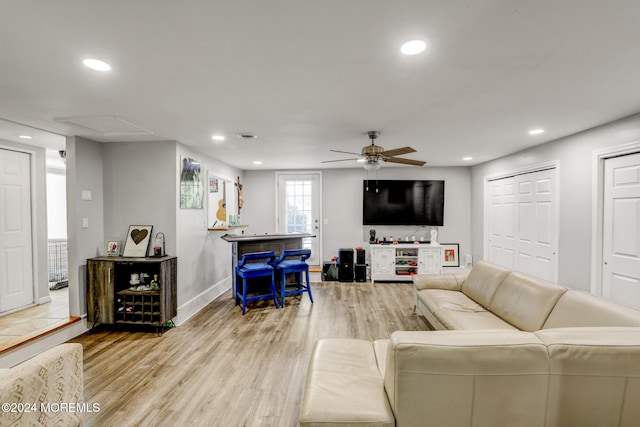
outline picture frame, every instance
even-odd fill
[[[202,209],[204,202],[205,192],[200,162],[190,157],[181,157],[180,184],[180,209]]]
[[[443,251],[443,256],[442,267],[460,267],[459,252],[459,244],[455,243],[443,243],[439,245],[441,246]]]
[[[122,241],[117,239],[110,239],[105,242],[105,251],[107,256],[119,256],[122,248]]]
[[[147,256],[151,239],[153,226],[151,225],[130,225],[127,234],[122,255],[124,257],[145,257]]]

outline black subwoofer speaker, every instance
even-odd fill
[[[346,248],[339,249],[338,270],[338,281],[345,282],[350,282],[354,280],[354,253],[353,249]]]
[[[366,264],[356,264],[355,267],[355,281],[358,282],[366,282]]]
[[[361,264],[366,264],[366,260],[365,251],[364,249],[356,249],[356,259],[355,263],[356,265]]]

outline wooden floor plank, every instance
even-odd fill
[[[85,402],[100,404],[100,411],[84,414],[83,426],[297,426],[307,365],[315,341],[322,338],[356,338],[373,340],[388,337],[394,330],[426,330],[428,326],[423,317],[412,315],[413,304],[411,283],[357,283],[323,282],[311,285],[315,303],[311,304],[307,295],[287,298],[285,308],[276,310],[271,302],[259,302],[249,305],[245,317],[228,294],[223,295],[180,326],[167,331],[160,337],[151,332],[98,329],[71,341],[83,344],[85,369]]]

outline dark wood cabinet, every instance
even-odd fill
[[[163,257],[150,258],[99,257],[87,259],[87,318],[89,323],[118,324],[142,324],[162,326],[177,315],[177,258],[168,256]],[[139,282],[132,281],[133,275],[137,275]],[[152,282],[155,278],[158,284],[157,288]]]

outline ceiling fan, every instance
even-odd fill
[[[356,160],[364,163],[364,168],[369,171],[379,170],[382,162],[387,162],[404,164],[418,166],[422,166],[427,163],[423,161],[401,158],[395,156],[416,152],[416,150],[410,147],[403,147],[389,150],[385,150],[382,146],[377,145],[373,142],[380,136],[380,131],[369,131],[367,134],[371,141],[370,145],[364,146],[359,154],[351,152],[336,150],[329,151],[340,153],[350,154],[358,156],[354,158],[324,161],[320,163],[325,163]]]

